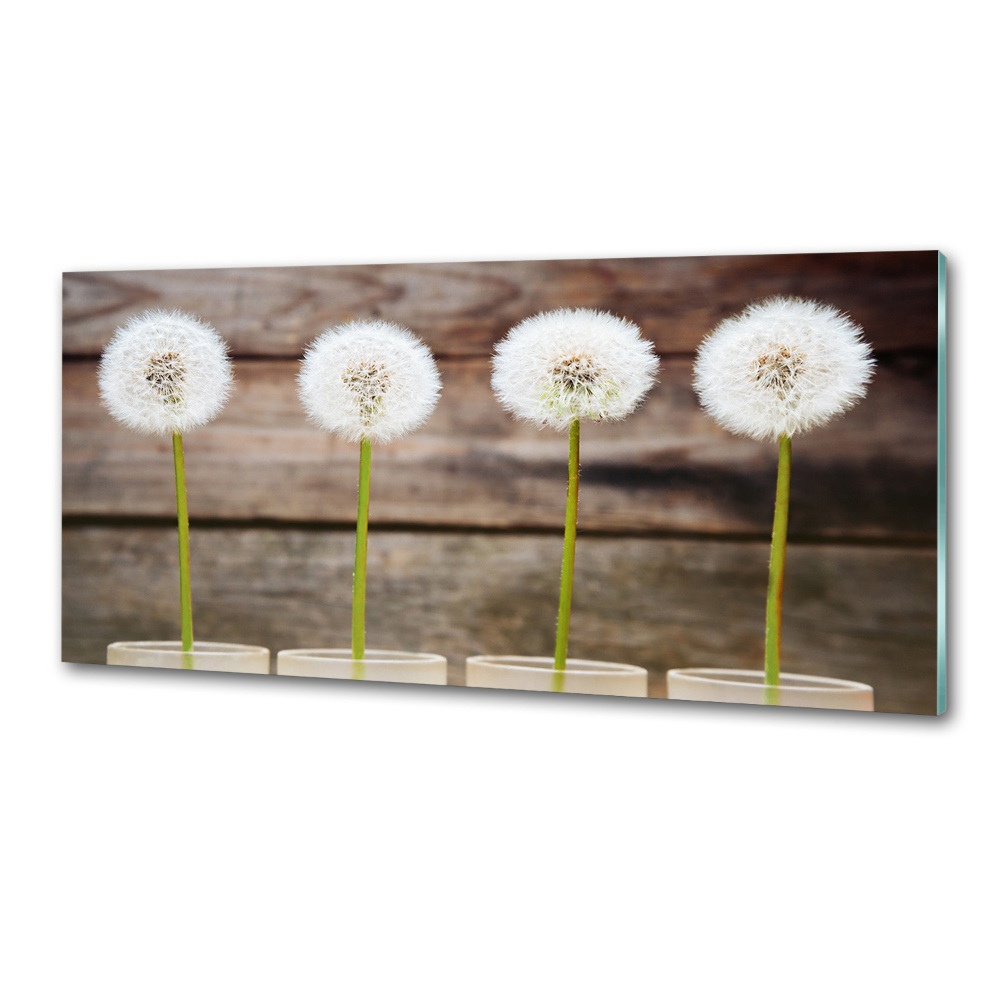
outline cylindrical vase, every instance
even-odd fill
[[[472,656],[466,660],[466,687],[472,687],[642,697],[646,697],[648,692],[648,675],[645,669],[632,665],[588,660],[568,659],[565,670],[555,671],[552,657],[513,656]]]
[[[366,650],[363,660],[354,660],[351,649],[294,649],[280,651],[277,655],[277,674],[291,676],[379,681],[420,684],[447,685],[447,659],[436,654],[378,650]]]
[[[685,668],[667,671],[667,694],[669,699],[728,703],[874,711],[874,692],[871,686],[857,682],[809,675],[781,673],[779,685],[766,685],[763,671],[731,669]]]
[[[111,643],[107,649],[107,663],[114,665],[191,669],[206,671],[237,672],[263,674],[269,673],[270,663],[270,651],[264,647],[230,643],[195,641],[192,652],[184,652],[181,641],[133,641]]]

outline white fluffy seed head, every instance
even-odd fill
[[[741,314],[724,320],[700,345],[694,367],[694,387],[703,407],[722,426],[733,433],[761,440],[777,440],[781,435],[793,436],[822,424],[851,407],[864,396],[875,366],[869,345],[862,339],[862,329],[832,306],[796,298],[773,298],[748,306]]]
[[[494,349],[492,387],[502,406],[518,418],[562,431],[575,419],[584,418],[598,421],[622,419],[636,408],[654,384],[658,363],[652,343],[642,338],[638,326],[611,314],[587,309],[561,309],[532,316],[514,327]]]
[[[177,311],[151,310],[132,318],[119,328],[103,352],[98,375],[100,395],[112,416],[134,430],[147,434],[181,433],[206,423],[218,415],[232,392],[233,374],[225,343],[213,328],[191,316]]]
[[[394,324],[380,320],[356,320],[326,331],[308,347],[298,374],[299,397],[310,419],[324,429],[356,443],[364,439],[385,444],[414,430],[425,422],[435,407],[440,391],[440,378],[432,355],[428,348],[410,332]]]

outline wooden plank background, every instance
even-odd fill
[[[659,383],[642,409],[623,423],[583,427],[579,558],[570,655],[629,660],[653,670],[653,696],[663,696],[662,670],[673,665],[759,666],[776,456],[772,446],[732,437],[701,413],[690,385],[694,349],[717,321],[768,294],[794,294],[831,302],[863,325],[879,362],[868,397],[850,413],[794,443],[784,668],[873,682],[879,711],[935,711],[936,253],[896,253],[82,273],[64,276],[64,659],[97,663],[113,639],[166,637],[176,630],[172,467],[169,441],[143,437],[118,426],[100,406],[95,380],[98,354],[120,322],[147,307],[183,308],[213,323],[234,350],[238,388],[219,421],[186,435],[198,635],[271,646],[347,644],[357,451],[304,422],[293,379],[303,348],[325,328],[354,317],[380,316],[408,326],[433,348],[442,372],[443,399],[425,428],[403,441],[374,450],[369,635],[374,645],[432,649],[450,656],[453,682],[460,683],[463,656],[477,652],[551,653],[565,490],[566,441],[515,422],[498,407],[489,388],[491,346],[525,315],[563,305],[608,309],[638,322],[661,354]]]

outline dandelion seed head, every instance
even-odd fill
[[[218,415],[232,392],[233,377],[225,343],[213,328],[191,316],[177,311],[150,310],[129,320],[117,330],[103,352],[99,368],[98,381],[101,398],[113,417],[134,430],[147,434],[181,433],[208,422]]]
[[[186,367],[180,355],[172,350],[151,356],[143,374],[159,397],[172,404],[179,403],[183,392]]]
[[[694,388],[704,409],[722,426],[733,433],[761,440],[777,440],[781,435],[793,436],[820,425],[853,406],[864,396],[875,366],[870,347],[862,338],[862,329],[832,306],[796,298],[772,298],[749,306],[740,314],[722,321],[700,345],[694,367]]]
[[[652,343],[643,338],[637,325],[608,313],[585,309],[561,309],[532,316],[516,325],[496,347],[493,359],[492,387],[502,406],[517,418],[561,431],[575,419],[620,420],[637,408],[654,383],[658,364]]]
[[[380,320],[356,320],[326,331],[309,346],[300,367],[298,381],[300,400],[309,418],[320,427],[347,440],[357,442],[364,439],[384,444],[416,429],[425,422],[436,405],[440,392],[440,378],[431,351],[410,332],[394,324]]]

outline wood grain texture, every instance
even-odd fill
[[[690,361],[670,358],[661,365],[660,381],[643,408],[623,423],[583,427],[581,526],[599,530],[767,533],[773,512],[776,447],[730,436],[700,411],[690,384]],[[500,409],[489,388],[489,362],[485,359],[442,361],[443,400],[424,429],[397,443],[374,450],[372,523],[561,528],[564,515],[567,448],[564,436],[515,422]],[[936,367],[921,356],[899,355],[882,362],[867,399],[841,418],[795,442],[791,528],[793,535],[860,536],[932,540],[935,532],[936,436]],[[351,522],[356,510],[357,449],[307,424],[295,393],[295,361],[243,361],[237,364],[238,389],[220,419],[185,436],[190,508],[193,518],[269,518],[292,521]],[[69,515],[174,516],[170,440],[139,436],[114,422],[99,403],[95,363],[90,359],[64,365],[63,511]]]
[[[70,354],[97,355],[118,325],[146,307],[176,308],[196,314],[216,326],[238,356],[299,356],[305,345],[327,327],[354,318],[378,316],[410,327],[440,356],[485,356],[512,325],[537,312],[564,306],[605,309],[636,321],[662,354],[692,352],[717,322],[755,300],[772,295],[794,295],[831,302],[861,324],[876,350],[931,349],[936,344],[937,254],[932,251],[884,253],[771,255],[510,262],[99,272],[77,272],[64,275],[64,350]]]
[[[651,695],[663,698],[665,668],[695,666],[759,668],[762,657],[767,543],[583,537],[579,543],[570,655],[634,663],[652,671]],[[551,655],[558,588],[560,539],[521,534],[373,531],[370,541],[368,641],[381,647],[437,652],[449,657],[451,683],[461,683],[465,655],[487,652]],[[785,670],[860,680],[874,685],[878,711],[934,713],[936,564],[934,551],[867,546],[794,544],[789,548],[783,662]],[[272,649],[349,643],[353,538],[350,532],[214,528],[193,531],[192,558],[196,638],[264,644]],[[73,527],[64,531],[63,658],[71,662],[104,662],[105,645],[115,640],[175,638],[177,632],[176,533],[166,528]]]

